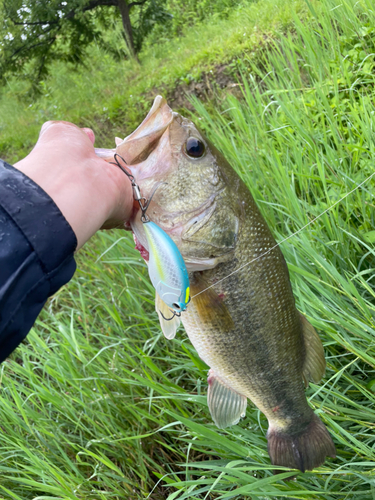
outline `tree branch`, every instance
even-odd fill
[[[82,10],[87,11],[85,10],[90,10],[98,6],[102,6],[100,5],[107,6],[117,6],[118,3],[117,0],[93,0]]]
[[[9,58],[9,60],[11,60],[20,53],[26,50],[27,51],[31,50],[39,46],[45,45],[46,43],[47,42],[51,40],[51,37],[44,39],[33,45],[29,45],[30,43],[33,44],[35,40],[39,39],[39,35],[38,35],[32,39],[29,43],[29,44],[24,44],[13,52]],[[54,28],[52,27],[48,28],[44,33],[45,34],[49,32]],[[52,38],[56,39],[56,35],[52,35]],[[58,27],[59,31],[60,27]]]
[[[45,48],[45,53],[40,60],[38,79],[44,70],[45,63],[48,58],[47,55],[50,51],[51,47],[56,40],[58,32],[62,29],[65,20],[70,20],[80,13],[92,10],[100,6],[108,6],[119,7],[120,0],[89,0],[80,8],[73,9],[60,17],[56,17],[50,21],[38,21],[22,22],[9,16],[9,18],[14,25],[29,26],[35,26],[46,25],[42,32],[29,34],[26,41],[17,47],[11,47],[11,53],[7,58],[8,64],[13,64],[17,57],[23,56],[26,61],[30,59],[30,56],[26,56],[26,53],[30,53],[36,49],[40,51],[41,46]],[[133,5],[145,3],[147,0],[142,0],[132,3]],[[43,38],[45,34],[48,38]],[[1,5],[3,0],[0,0]],[[129,0],[123,0],[126,2]]]
[[[83,9],[78,11],[85,12],[94,9],[99,6],[118,6],[117,0],[91,0]],[[18,22],[11,18],[12,23],[15,25],[31,26],[32,25],[59,24],[60,20],[53,21],[23,22]],[[72,10],[60,19],[72,19],[77,14],[77,10]],[[140,2],[133,2],[130,6],[136,5],[140,5],[147,0],[144,0]]]
[[[30,46],[25,47],[25,46],[20,47],[20,48],[13,52],[13,54],[7,59],[10,60],[14,59],[14,55],[15,56],[25,50],[31,50],[35,48],[47,44],[45,43],[51,40],[56,38],[54,37],[48,39]]]
[[[139,0],[141,1],[136,1],[132,2],[129,4],[128,5],[129,10],[134,6],[138,5],[142,5],[148,0]]]
[[[101,6],[117,6],[117,0],[91,0],[87,5],[78,11],[79,12],[84,12],[95,9],[96,7]],[[65,17],[64,15],[64,19],[69,19],[73,18],[76,15],[77,11],[75,10],[71,10]]]
[[[56,35],[51,38],[49,44],[48,42],[48,47],[44,54],[40,64],[37,78],[37,83],[41,79],[42,73],[45,66],[45,62],[49,51],[52,45],[55,41],[56,39]]]
[[[17,22],[13,19],[12,18],[10,19],[14,25],[41,25],[58,24],[58,21],[50,21],[28,22]]]

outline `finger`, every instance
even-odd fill
[[[42,126],[39,135],[38,142],[46,135],[50,137],[56,136],[67,131],[80,130],[80,128],[74,124],[66,121],[46,121]]]
[[[42,126],[39,135],[39,140],[42,136],[55,122],[51,121],[46,121]]]
[[[92,129],[86,127],[81,129],[89,138],[93,145],[95,142],[95,135]]]
[[[49,121],[44,123],[41,129],[38,140],[34,148],[34,149],[52,142],[56,141],[60,142],[60,146],[68,141],[71,148],[74,146],[80,146],[87,145],[94,155],[94,150],[93,146],[95,139],[95,133],[89,128],[80,128],[76,125],[72,123],[64,121]]]

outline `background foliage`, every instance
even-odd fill
[[[148,45],[159,44],[180,35],[189,28],[210,17],[227,17],[232,7],[238,6],[240,0],[189,0],[185,2],[178,0],[138,0],[134,1],[122,0],[0,0],[0,83],[4,82],[4,76],[15,75],[26,77],[34,94],[40,91],[39,84],[48,74],[52,61],[61,61],[76,66],[85,64],[89,48],[95,44],[116,61],[129,57],[136,57],[146,40]],[[120,1],[126,6],[125,15],[120,6]]]
[[[140,54],[141,66],[129,60],[114,61],[111,54],[95,46],[91,47],[86,60],[86,67],[77,67],[59,62],[54,64],[49,78],[41,82],[41,99],[30,98],[28,82],[23,78],[16,79],[8,78],[6,86],[0,89],[0,157],[13,161],[25,155],[34,144],[42,123],[49,119],[66,119],[83,126],[90,126],[95,129],[98,147],[113,147],[114,135],[124,137],[138,125],[148,111],[157,92],[166,96],[173,106],[178,108],[188,103],[183,97],[187,84],[193,87],[205,83],[201,95],[206,91],[213,96],[217,88],[236,81],[237,63],[244,54],[250,59],[256,57],[258,50],[274,37],[281,36],[291,23],[294,15],[304,16],[305,6],[301,0],[276,0],[272,3],[268,0],[264,2],[244,2],[231,12],[227,18],[218,18],[187,27],[183,36],[148,45]],[[117,44],[121,35],[116,31],[110,30],[105,33],[107,43]],[[218,70],[225,79],[222,85],[215,84]]]
[[[375,14],[371,0],[323,0],[315,3],[262,1],[193,29],[202,36],[199,41],[214,40],[215,46],[205,46],[205,58],[189,36],[169,42],[169,48],[144,53],[144,64],[159,70],[155,80],[134,84],[133,106],[126,108],[134,121],[149,104],[147,89],[153,89],[157,79],[168,88],[189,74],[197,81],[226,62],[229,74],[240,74],[242,78],[224,90],[214,90],[215,99],[204,103],[195,99],[192,115],[247,183],[279,242],[340,200],[330,211],[281,246],[288,263],[297,304],[319,332],[326,349],[327,375],[320,385],[311,384],[307,391],[309,402],[329,428],[337,447],[337,457],[313,472],[297,473],[294,481],[284,481],[288,473],[273,475],[266,447],[266,418],[250,404],[245,419],[227,431],[218,430],[211,421],[206,403],[206,366],[198,357],[182,329],[174,341],[166,341],[159,330],[146,269],[130,237],[120,231],[100,234],[77,256],[79,269],[73,281],[52,299],[25,342],[1,367],[0,417],[1,429],[0,491],[6,500],[69,499],[277,499],[342,499],[369,500],[374,498],[375,357],[374,224],[374,177],[350,195],[343,197],[374,173],[374,44]],[[89,84],[83,71],[73,77],[80,90],[69,91],[79,105],[69,110],[56,82],[73,82],[57,64],[55,76],[46,83],[44,99],[33,107],[1,101],[0,107],[15,106],[11,122],[0,113],[1,132],[9,157],[22,154],[21,124],[33,124],[34,131],[46,117],[76,117],[84,123],[105,112],[111,115],[105,130],[99,119],[103,139],[113,136],[121,121],[121,108],[130,96],[106,111],[101,109],[120,97],[120,90],[108,91],[107,83],[119,73],[133,78],[132,66],[116,67],[109,76],[103,71],[112,65],[98,58],[97,77]],[[6,95],[22,95],[22,84],[11,82]],[[204,72],[192,74],[191,61],[204,61]],[[86,93],[96,98],[96,108],[84,108]],[[233,42],[230,61],[222,49],[228,38]],[[181,64],[181,54],[189,54]]]
[[[148,46],[178,37],[185,34],[188,29],[205,20],[212,18],[213,24],[218,18],[222,19],[228,17],[233,9],[244,3],[239,0],[181,0],[166,0],[164,4],[165,11],[171,16],[160,23],[154,23],[154,29],[151,35],[147,41]]]

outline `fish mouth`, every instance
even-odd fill
[[[188,239],[183,236],[190,232],[196,232],[197,228],[210,218],[216,207],[216,198],[221,192],[222,190],[213,194],[209,197],[200,205],[192,210],[175,212],[171,214],[163,214],[157,222],[162,229],[170,235],[175,235],[179,237],[183,240]]]
[[[221,192],[212,195],[198,207],[188,211],[180,211],[172,213],[164,213],[157,217],[152,217],[153,222],[156,224],[174,240],[178,247],[178,239],[185,240],[184,234],[194,233],[204,222],[210,218],[215,209],[216,205],[215,197]],[[141,228],[144,223],[140,224],[141,220],[141,211],[138,203],[134,203],[133,212],[130,222],[131,229],[137,238],[140,245],[147,248],[147,240]],[[152,211],[158,208],[158,204],[155,200],[151,201],[149,209]]]
[[[110,149],[95,148],[96,155],[108,162],[113,162],[115,153],[119,155],[125,160],[127,165],[134,165],[145,161],[150,154],[155,148],[158,142],[171,123],[174,117],[174,113],[168,105],[166,99],[159,95],[155,99],[149,112],[137,129],[128,136],[123,139],[116,138],[116,148]]]
[[[145,261],[147,264],[149,260],[149,252],[141,243],[138,239],[135,233],[133,231],[133,237],[135,244],[136,244],[135,249],[139,251],[141,256]]]

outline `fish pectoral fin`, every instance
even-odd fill
[[[157,292],[155,292],[155,309],[158,314],[159,319],[161,328],[164,335],[167,339],[173,339],[180,324],[180,316],[175,315],[172,319],[173,313],[168,305],[162,300]]]
[[[306,388],[308,385],[308,381],[319,382],[323,376],[325,372],[326,365],[323,346],[321,341],[313,326],[309,322],[301,312],[300,317],[301,320],[306,353],[302,369],[303,371],[303,377]]]
[[[194,305],[195,309],[198,314],[200,323],[202,328],[211,327],[213,314],[216,322],[224,331],[229,331],[235,328],[232,316],[226,305],[224,298],[219,296],[215,290],[209,286],[212,285],[204,280],[199,273],[194,273],[190,281],[190,292]]]
[[[208,378],[209,387],[208,388],[207,399],[210,412],[214,422],[218,428],[225,428],[229,426],[236,425],[240,419],[244,417],[246,413],[247,397],[236,392],[227,385],[211,370],[210,370]]]

